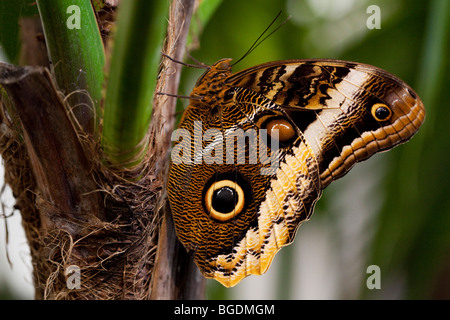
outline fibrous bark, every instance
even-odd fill
[[[5,181],[10,185],[16,200],[16,207],[21,213],[24,228],[30,247],[37,299],[150,299],[202,298],[204,281],[178,242],[170,225],[170,217],[164,191],[164,181],[168,165],[168,152],[170,148],[170,136],[174,123],[175,100],[166,96],[155,95],[154,112],[148,134],[150,142],[146,156],[140,165],[131,169],[117,168],[105,161],[98,141],[89,133],[84,132],[65,96],[58,89],[49,70],[43,67],[18,67],[0,63],[0,108],[1,124],[0,149],[5,165]],[[194,1],[173,1],[164,52],[182,61],[187,32]],[[156,92],[177,93],[180,66],[168,60],[162,62],[160,78]],[[79,286],[73,286],[74,269],[81,276]],[[158,263],[165,267],[155,269],[155,260],[158,247]]]

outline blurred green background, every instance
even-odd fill
[[[412,86],[423,100],[427,113],[425,122],[417,135],[408,143],[357,165],[349,174],[326,189],[310,221],[302,225],[293,244],[281,250],[266,275],[248,277],[231,290],[223,288],[213,280],[208,280],[207,298],[264,299],[450,299],[450,202],[448,194],[450,190],[450,89],[450,60],[450,0],[409,1],[402,0],[203,0],[206,9],[212,12],[207,24],[201,24],[205,17],[193,16],[193,29],[201,30],[200,36],[192,35],[190,44],[199,46],[190,53],[196,59],[210,65],[222,58],[228,57],[238,60],[281,10],[280,23],[290,15],[291,19],[236,66],[235,71],[273,60],[324,58],[348,60],[375,65],[396,75]],[[187,96],[203,70],[184,68],[179,93]],[[377,5],[380,9],[381,29],[369,29],[366,23],[373,13],[366,13],[369,5]],[[367,268],[372,265],[379,266],[381,289],[369,289],[365,283],[371,275]],[[0,292],[11,292],[11,282],[5,281],[8,265],[4,263],[0,265]],[[10,244],[4,245],[4,235],[0,235],[0,248],[8,247],[11,252],[15,242],[23,244],[23,240],[16,240],[10,230]],[[14,297],[31,297],[28,293],[22,294],[12,290]],[[186,107],[188,101],[179,101],[179,109]]]

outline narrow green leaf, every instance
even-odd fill
[[[20,46],[19,37],[19,28],[18,21],[21,14],[22,9],[23,5],[23,1],[0,0],[0,44],[9,61],[11,62],[15,62],[18,55],[19,50]]]
[[[102,40],[97,24],[95,15],[90,0],[38,0],[37,4],[43,25],[49,55],[54,67],[54,71],[59,88],[64,91],[66,95],[70,95],[69,103],[74,107],[74,113],[83,128],[89,132],[96,132],[98,126],[94,119],[94,115],[98,120],[100,113],[99,108],[102,95],[102,86],[104,77],[103,70],[105,62],[105,55]],[[82,91],[87,89],[88,95]]]
[[[404,298],[421,299],[433,298],[432,290],[442,265],[448,262],[448,252],[450,245],[450,237],[448,231],[450,226],[448,193],[450,172],[446,169],[449,160],[448,151],[450,145],[448,139],[443,138],[448,132],[449,113],[447,105],[441,101],[447,101],[448,92],[445,87],[448,76],[448,68],[450,12],[450,3],[446,0],[434,0],[427,3],[429,7],[426,23],[424,43],[422,47],[422,58],[417,76],[418,82],[415,87],[425,106],[426,118],[423,126],[412,140],[393,154],[390,165],[392,169],[386,184],[386,200],[385,207],[380,216],[371,260],[383,267],[383,274],[400,277],[404,285]]]
[[[129,0],[122,2],[119,11],[117,26],[108,80],[105,104],[102,141],[106,157],[116,165],[129,167],[139,163],[147,147],[146,135],[151,118],[152,108],[151,104],[158,73],[163,38],[167,25],[167,17],[169,1],[163,0],[154,1],[142,0]]]
[[[213,15],[222,2],[224,0],[203,0],[200,1],[197,9],[194,15],[194,18],[190,26],[187,43],[188,48],[192,43],[192,37],[199,37],[202,29],[206,26]]]
[[[402,181],[404,181],[403,187],[407,188],[410,183],[414,185],[412,197],[408,199],[404,199],[405,203],[411,203],[411,209],[415,212],[409,232],[409,255],[405,262],[408,266],[408,276],[407,298],[416,299],[427,299],[431,298],[444,299],[448,298],[448,283],[437,283],[448,277],[448,271],[444,274],[439,274],[442,268],[448,268],[448,251],[450,247],[450,236],[448,231],[450,227],[450,204],[447,200],[449,187],[449,171],[444,169],[449,160],[449,154],[444,151],[449,149],[448,139],[436,139],[437,136],[446,135],[448,131],[449,114],[447,105],[441,102],[447,100],[448,67],[450,15],[450,2],[446,0],[432,0],[429,4],[429,15],[421,68],[418,74],[418,91],[422,98],[427,111],[426,121],[422,132],[417,138],[417,148],[404,155],[403,161],[411,164],[411,171],[407,172],[403,171]],[[432,149],[427,145],[433,143]],[[429,277],[423,277],[423,275],[434,275]],[[438,170],[439,177],[435,176]]]

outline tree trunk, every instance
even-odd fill
[[[65,98],[61,94],[48,69],[41,67],[22,67],[0,64],[0,84],[3,88],[0,101],[2,132],[0,139],[0,149],[5,165],[5,180],[11,187],[16,200],[16,208],[20,210],[31,253],[36,299],[202,299],[205,282],[176,238],[166,197],[164,183],[168,167],[168,159],[171,142],[170,137],[174,124],[175,99],[155,94],[152,122],[149,130],[150,142],[147,154],[140,166],[131,170],[126,170],[105,164],[99,142],[94,139],[93,135],[82,130]],[[164,52],[179,61],[183,58],[186,38],[194,4],[193,0],[172,2]],[[180,66],[164,58],[156,91],[176,94],[179,82]]]

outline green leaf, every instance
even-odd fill
[[[19,28],[18,21],[22,11],[23,5],[23,1],[0,0],[0,42],[1,46],[7,57],[10,62],[16,62],[18,55],[20,47],[19,34]]]
[[[188,47],[194,43],[192,37],[199,37],[202,29],[206,26],[213,15],[222,2],[224,0],[204,0],[200,1],[191,23],[187,41],[187,45]]]
[[[445,86],[449,80],[448,65],[449,45],[448,31],[450,26],[450,3],[445,0],[434,0],[427,3],[429,8],[425,24],[425,36],[422,46],[422,58],[416,72],[418,81],[415,87],[425,106],[426,116],[424,124],[415,137],[392,155],[390,166],[391,170],[386,183],[386,203],[379,218],[377,234],[373,246],[372,260],[381,266],[386,279],[400,275],[404,285],[404,298],[421,299],[434,298],[433,288],[439,287],[438,274],[448,261],[448,251],[450,247],[450,236],[448,232],[450,225],[450,204],[448,200],[448,191],[450,187],[450,175],[447,169],[449,158],[447,151],[450,147],[449,139],[441,138],[447,135],[450,116],[447,105],[441,102],[450,98]],[[436,298],[448,298],[448,289],[447,295]]]
[[[53,64],[54,71],[59,88],[70,98],[69,102],[74,108],[74,113],[82,127],[89,132],[97,132],[100,113],[100,104],[102,97],[102,88],[104,76],[103,71],[105,60],[104,48],[94,12],[90,0],[78,0],[74,6],[74,0],[38,0],[37,2],[43,26],[50,58]],[[87,96],[84,91],[89,92]]]
[[[130,167],[140,162],[147,148],[147,140],[146,135],[151,118],[152,108],[151,104],[158,73],[162,47],[168,12],[169,1],[130,0],[122,2],[119,10],[117,26],[117,32],[115,36],[107,87],[104,116],[102,143],[107,158],[116,165]]]

